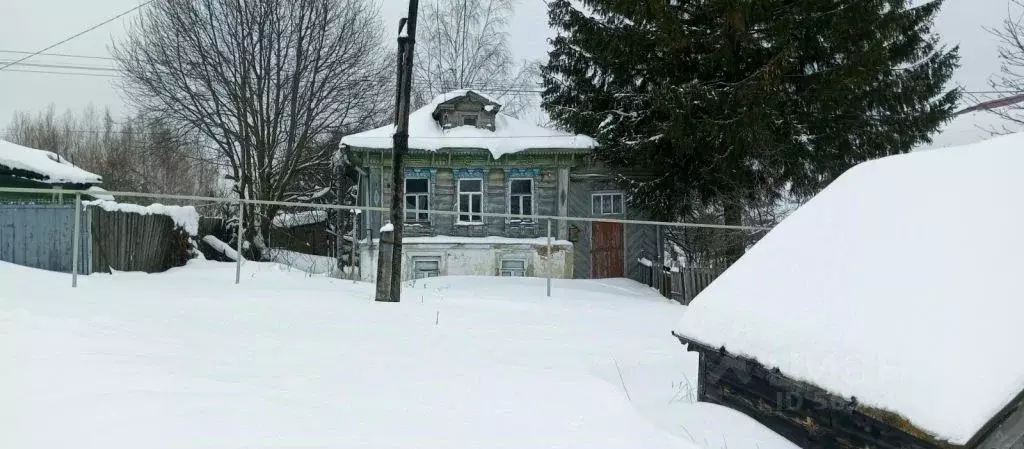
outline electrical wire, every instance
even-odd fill
[[[23,62],[34,56],[37,56],[48,50],[71,41],[87,33],[100,27],[130,14],[143,8],[157,0],[148,0],[130,9],[90,27],[71,35],[66,38],[37,51],[28,54],[14,62],[10,62],[0,67],[0,72],[9,67],[20,62]]]

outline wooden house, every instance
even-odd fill
[[[0,139],[0,187],[33,188],[53,189],[55,193],[47,195],[5,192],[0,192],[0,200],[9,201],[57,201],[65,198],[60,194],[60,190],[91,190],[96,193],[87,199],[113,199],[108,195],[104,194],[102,189],[98,187],[102,181],[101,177],[77,167],[58,155],[51,152],[30,148]]]
[[[452,275],[550,276],[558,278],[638,277],[636,261],[640,254],[654,254],[655,239],[653,227],[596,222],[554,220],[551,224],[554,243],[551,253],[546,248],[547,222],[530,216],[641,218],[642,214],[630,208],[625,196],[590,154],[596,143],[592,138],[538,126],[502,114],[500,102],[477,92],[462,90],[440,96],[410,115],[410,152],[405,161],[405,230],[403,272],[409,277]],[[359,204],[374,207],[390,207],[393,125],[345,137],[342,141],[360,172]],[[371,280],[376,272],[376,239],[386,218],[379,211],[362,215],[359,235],[367,244],[361,245],[360,270],[364,280]],[[511,214],[517,217],[485,217],[482,213]],[[432,214],[426,210],[452,211],[453,215]]]
[[[848,171],[771,231],[691,303],[673,334],[692,351],[700,353],[698,399],[731,407],[748,415],[803,448],[1024,449],[1024,293],[1020,281],[1024,266],[1024,239],[996,224],[1024,221],[1024,206],[1017,196],[1024,188],[1018,168],[1024,161],[1024,133],[962,147],[917,152],[864,163]]]

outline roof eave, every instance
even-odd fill
[[[671,334],[679,340],[681,344],[687,345],[687,350],[691,352],[705,353],[716,353],[738,359],[748,363],[754,363],[772,371],[782,378],[800,385],[818,390],[834,398],[848,401],[861,413],[879,421],[885,421],[868,413],[863,409],[866,405],[857,403],[841,395],[810,382],[793,378],[783,373],[776,367],[770,367],[751,357],[729,352],[724,345],[716,348],[698,339],[681,334],[673,330]],[[940,440],[934,437],[915,437],[929,442],[943,448],[956,449],[981,449],[976,446],[985,438],[976,434],[967,444],[959,445]],[[1014,404],[1021,405],[1015,400],[1004,409],[1006,415],[1000,415],[1001,419],[991,421],[982,428],[990,432],[1007,416],[1015,410]],[[885,410],[881,410],[904,419],[901,414]],[[1024,392],[1017,398],[1024,402]],[[927,434],[924,430],[914,427],[922,433]]]

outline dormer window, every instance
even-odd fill
[[[455,91],[434,100],[439,101],[431,114],[441,128],[446,130],[461,127],[473,127],[486,130],[495,131],[496,117],[502,106],[490,98],[471,91]]]

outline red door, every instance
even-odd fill
[[[591,265],[592,269],[591,277],[595,279],[623,277],[623,225],[619,223],[593,222],[592,235]]]

